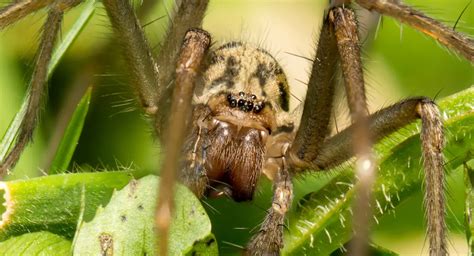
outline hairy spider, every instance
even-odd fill
[[[354,255],[364,255],[368,229],[370,191],[376,165],[371,152],[371,144],[417,119],[422,119],[422,146],[426,173],[426,201],[431,255],[447,254],[444,218],[443,170],[442,165],[443,129],[438,109],[432,100],[422,97],[405,100],[369,116],[366,103],[356,19],[350,1],[331,1],[324,19],[309,81],[300,124],[289,108],[289,85],[282,67],[266,50],[245,43],[231,42],[210,50],[210,34],[200,29],[208,1],[179,1],[168,32],[157,58],[155,59],[131,6],[124,0],[104,0],[103,4],[125,53],[135,88],[145,112],[155,119],[154,128],[167,149],[162,169],[162,183],[156,223],[164,238],[167,231],[172,205],[172,188],[176,178],[185,184],[199,197],[226,195],[237,201],[251,200],[258,180],[263,172],[274,181],[273,203],[261,228],[246,248],[249,254],[277,254],[283,245],[282,240],[284,217],[292,202],[292,176],[309,171],[323,171],[340,164],[355,155],[357,159],[356,167],[360,182],[355,210],[355,239],[352,248]],[[26,143],[31,139],[46,78],[46,69],[64,12],[80,3],[80,0],[45,0],[41,1],[20,1],[5,7],[0,13],[0,26],[4,27],[33,11],[48,6],[48,16],[42,35],[32,80],[30,84],[33,91],[22,131],[15,146],[1,166],[3,173],[14,165]],[[399,2],[368,1],[354,1],[365,8],[395,17],[421,30],[469,60],[473,61],[473,43],[471,39],[446,27]],[[330,135],[330,122],[333,106],[337,73],[341,69],[353,125],[333,136]]]

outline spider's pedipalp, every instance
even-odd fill
[[[258,232],[251,240],[247,246],[245,255],[256,255],[260,256],[267,255],[280,255],[280,251],[283,247],[283,235],[285,215],[290,209],[293,198],[293,187],[290,173],[289,172],[285,157],[281,157],[279,160],[279,167],[274,178],[273,187],[273,192],[272,207],[267,212],[267,214]]]

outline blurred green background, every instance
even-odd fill
[[[87,85],[94,85],[94,96],[84,130],[73,160],[76,166],[98,169],[112,169],[132,167],[153,172],[159,164],[159,149],[146,119],[135,102],[133,92],[128,88],[126,70],[103,8],[99,7],[92,20],[60,63],[50,82],[49,98],[38,129],[35,134],[35,143],[27,148],[11,179],[42,175],[42,170],[47,167],[54,143],[69,110]],[[463,59],[422,34],[389,18],[383,18],[378,30],[363,34],[364,56],[369,103],[373,111],[406,97],[421,95],[439,98],[461,90],[474,84],[474,67]],[[310,62],[293,54],[312,57],[326,1],[316,0],[282,0],[278,1],[250,0],[212,0],[203,25],[213,36],[215,45],[234,40],[245,40],[261,46],[274,54],[284,67],[292,87],[292,103],[295,107],[304,96]],[[4,132],[20,105],[32,70],[34,56],[45,12],[41,11],[0,32],[0,135]],[[254,226],[259,224],[268,208],[271,195],[268,184],[260,188],[255,202],[239,204],[223,199],[206,202],[213,206],[206,206],[212,220],[223,253],[235,251],[235,245],[243,246]],[[373,236],[374,241],[403,255],[427,253],[427,244],[424,238],[422,200],[421,192],[401,205],[394,216],[389,216],[382,219]],[[463,187],[461,170],[449,177],[449,225],[453,234],[450,239],[453,254],[466,254],[467,248],[463,233]],[[167,19],[160,19],[172,6],[170,1],[144,1],[144,5],[138,7],[142,24],[153,22],[146,26],[147,34],[154,49],[158,52],[159,40],[165,31]],[[469,0],[443,0],[423,1],[419,0],[407,2],[452,26]],[[314,174],[309,180],[297,179],[298,197],[321,186],[330,177],[325,174]],[[470,35],[474,34],[474,6],[470,5],[455,28]],[[62,29],[64,35],[82,9],[80,5],[68,13]],[[366,28],[374,28],[376,23],[365,22],[365,16],[360,19]],[[344,123],[346,110],[337,114],[340,124]]]

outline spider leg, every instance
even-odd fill
[[[69,9],[80,3],[80,0],[71,0],[69,1],[58,1],[50,5],[46,21],[44,24],[39,46],[36,57],[35,66],[29,85],[30,94],[27,97],[27,106],[23,120],[21,120],[21,127],[13,148],[9,151],[4,160],[0,165],[0,176],[5,175],[9,169],[13,167],[18,160],[23,149],[32,138],[37,121],[43,96],[46,90],[47,76],[48,66],[50,62],[53,49],[58,33],[59,33],[64,12]]]
[[[2,29],[11,24],[12,24],[21,19],[29,14],[41,9],[51,4],[55,0],[27,0],[23,1],[16,1],[0,9],[0,29]]]
[[[371,192],[376,173],[374,156],[371,149],[372,143],[368,131],[369,126],[367,120],[368,110],[365,93],[365,88],[362,65],[360,55],[360,51],[357,22],[353,10],[342,7],[335,7],[329,11],[329,18],[334,24],[337,45],[340,57],[342,71],[346,93],[352,121],[354,123],[352,147],[354,152],[357,157],[356,166],[356,174],[358,178],[358,183],[354,208],[354,238],[350,249],[351,255],[366,255],[370,227],[371,212],[370,208]]]
[[[210,44],[210,37],[205,31],[189,28],[200,27],[209,0],[187,0],[177,1],[176,10],[171,18],[169,31],[163,42],[160,52],[156,60],[152,57],[151,50],[131,6],[127,0],[104,0],[103,3],[107,11],[115,31],[124,49],[125,55],[131,69],[133,81],[142,104],[146,112],[155,118],[155,133],[160,136],[165,146],[166,157],[161,170],[160,188],[156,214],[156,225],[160,239],[160,255],[167,255],[167,247],[168,233],[171,217],[174,185],[178,168],[178,158],[182,151],[182,146],[189,123],[193,90],[201,63]]]
[[[336,76],[338,49],[336,43],[335,31],[332,22],[327,16],[323,23],[320,35],[312,70],[300,125],[293,143],[290,149],[282,154],[290,157],[292,167],[303,167],[318,155],[321,148],[322,142],[330,134],[329,123],[334,101],[334,92],[336,80]],[[276,164],[278,170],[274,179],[274,193],[272,206],[269,210],[261,227],[259,233],[252,238],[246,249],[246,253],[250,255],[279,255],[279,251],[283,246],[283,231],[285,214],[291,205],[293,193],[291,179],[288,169],[285,157],[281,157],[281,162]]]
[[[117,38],[123,48],[123,52],[129,67],[133,85],[137,91],[142,105],[146,112],[152,115],[156,113],[158,108],[157,103],[160,93],[159,87],[156,83],[159,75],[158,67],[152,55],[152,53],[145,36],[131,5],[128,0],[104,0],[103,4],[106,10]]]
[[[453,49],[463,56],[471,62],[474,62],[474,40],[463,34],[455,31],[455,30],[446,26],[438,21],[427,16],[421,12],[401,3],[401,1],[364,0],[355,0],[359,5],[369,10],[374,10],[382,14],[393,17],[404,23],[408,24],[416,29],[433,38],[447,47]]]
[[[289,153],[304,161],[308,161],[315,158],[318,154],[321,143],[330,134],[329,123],[333,106],[336,77],[337,59],[338,54],[334,30],[328,18],[326,17],[323,24],[320,35],[315,58],[313,64],[310,78],[300,125]]]
[[[293,188],[291,178],[285,158],[286,157],[281,157],[280,168],[275,177],[273,187],[274,194],[273,195],[272,206],[268,211],[259,231],[251,240],[246,249],[246,254],[251,255],[278,255],[282,247],[283,249],[283,234],[285,215],[290,208],[293,197]]]
[[[160,239],[159,255],[167,255],[167,244],[169,227],[171,219],[171,215],[174,195],[173,191],[178,169],[178,161],[182,151],[182,147],[186,133],[190,124],[190,115],[192,108],[191,103],[195,85],[197,81],[201,64],[210,45],[211,41],[210,35],[206,31],[199,29],[189,29],[184,38],[184,39],[177,63],[176,72],[176,78],[171,109],[172,117],[169,121],[169,125],[165,131],[164,141],[166,149],[166,157],[161,169],[161,177],[155,221]]]
[[[160,70],[158,84],[160,84],[162,96],[159,101],[159,105],[161,108],[160,112],[156,120],[156,129],[159,131],[166,127],[168,116],[171,112],[169,110],[171,96],[173,92],[173,81],[175,74],[174,70],[179,53],[182,40],[188,29],[201,27],[204,16],[209,0],[183,0],[179,1],[176,1],[176,11],[172,15],[166,38],[163,42],[157,58],[157,63]]]
[[[405,100],[391,106],[378,111],[369,117],[369,131],[374,141],[379,141],[388,135],[398,130],[404,126],[420,118],[422,126],[421,131],[422,151],[425,174],[425,209],[427,217],[428,235],[430,242],[430,255],[447,255],[444,192],[444,162],[442,152],[444,144],[443,125],[437,105],[431,99],[424,97],[418,97]],[[351,157],[353,153],[350,149],[353,131],[356,127],[353,125],[327,140],[324,144],[317,158],[313,160],[313,165],[323,169],[327,169],[337,165],[345,161]]]
[[[137,18],[129,1],[123,0],[104,0],[103,2],[115,32],[124,50],[124,53],[131,72],[133,83],[145,112],[155,118],[155,131],[159,137],[168,120],[170,101],[173,90],[173,81],[175,74],[175,68],[182,40],[187,30],[194,27],[200,27],[209,0],[187,0],[181,1],[176,5],[177,10],[171,18],[170,25],[167,36],[163,39],[163,44],[156,59],[152,57],[152,52]]]
[[[353,130],[353,138],[357,138],[349,148],[351,153],[355,152],[358,157],[357,172],[360,182],[355,213],[355,219],[356,245],[360,245],[362,249],[356,249],[355,255],[364,255],[364,249],[368,235],[369,213],[368,215],[370,190],[375,174],[375,165],[371,150],[371,143],[368,132],[367,113],[368,113],[366,101],[356,21],[353,11],[340,7],[330,9],[324,21],[316,56],[305,102],[301,123],[294,142],[289,152],[289,157],[292,166],[303,169],[313,167],[310,161],[320,155],[321,147],[329,132],[329,122],[333,102],[337,61],[340,60],[344,78],[347,97],[352,119],[356,126]],[[358,237],[363,241],[357,241]]]

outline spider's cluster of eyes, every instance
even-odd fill
[[[262,111],[266,104],[262,101],[257,102],[257,98],[256,95],[252,94],[248,94],[244,92],[239,92],[238,95],[234,95],[230,92],[227,96],[227,100],[229,104],[230,107],[233,108],[237,107],[241,110],[245,112],[248,112],[253,111],[254,113],[258,113]]]

